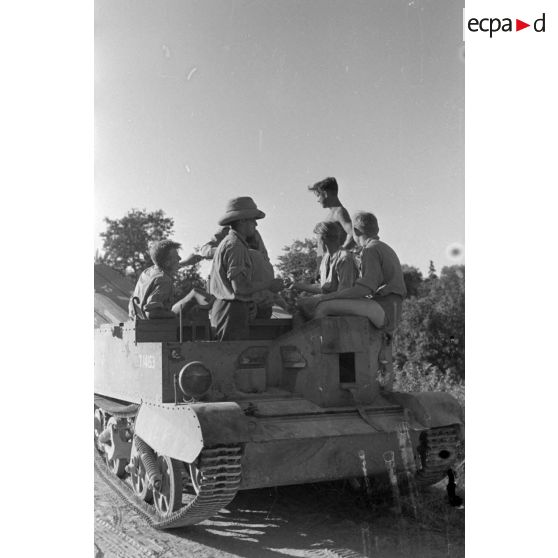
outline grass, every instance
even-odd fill
[[[412,392],[431,391],[439,391],[448,393],[457,399],[462,407],[464,407],[465,401],[465,389],[464,380],[451,372],[444,372],[433,366],[414,362],[408,362],[401,368],[395,367],[394,376],[394,391]]]

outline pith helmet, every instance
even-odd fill
[[[265,217],[265,213],[258,209],[255,203],[251,197],[239,197],[230,200],[227,204],[225,213],[218,222],[219,225],[224,226],[241,219],[261,219]]]

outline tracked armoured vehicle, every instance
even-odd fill
[[[309,322],[295,330],[288,319],[258,320],[251,325],[250,340],[221,342],[211,341],[208,319],[200,319],[179,325],[178,320],[134,320],[116,325],[106,324],[95,330],[95,424],[96,466],[115,489],[155,527],[164,529],[196,524],[212,516],[234,499],[238,490],[351,478],[364,476],[373,484],[402,474],[416,484],[431,484],[440,481],[454,464],[463,429],[462,411],[456,400],[445,393],[399,393],[381,388],[377,376],[382,334],[363,317],[330,317]]]

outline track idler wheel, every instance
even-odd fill
[[[122,478],[125,474],[131,447],[129,427],[127,420],[113,417],[100,409],[96,409],[94,417],[94,433],[96,446],[104,455],[108,467],[117,477]]]
[[[162,517],[167,517],[180,508],[182,503],[182,473],[183,467],[182,463],[166,456],[158,456],[157,463],[162,476],[160,487],[153,489],[153,497],[155,508]]]
[[[104,431],[104,424],[105,422],[103,413],[100,408],[96,408],[94,412],[94,436],[95,446],[99,449],[101,449],[98,442],[100,434]]]

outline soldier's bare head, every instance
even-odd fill
[[[181,244],[165,238],[165,240],[153,241],[149,244],[149,254],[154,264],[160,268],[170,273],[175,272],[179,266],[180,258],[177,251],[181,248]]]
[[[328,207],[327,200],[330,199],[337,199],[338,193],[338,185],[336,179],[333,177],[328,177],[318,182],[317,182],[307,188],[314,193],[323,207]]]
[[[323,193],[338,195],[338,183],[334,177],[329,177],[317,182],[307,188],[311,191],[318,192],[325,192]]]
[[[353,214],[352,219],[354,235],[355,240],[360,244],[364,240],[377,237],[379,232],[379,228],[377,219],[373,213],[362,211],[358,211]]]

